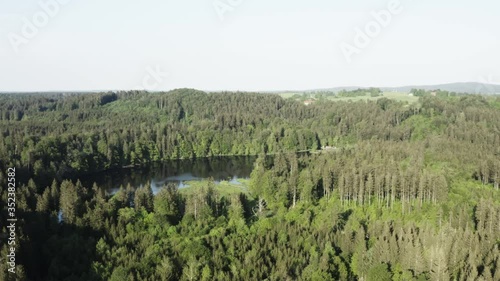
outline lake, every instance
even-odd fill
[[[257,158],[253,156],[246,156],[244,157],[219,157],[169,161],[158,163],[149,164],[140,167],[116,169],[97,173],[80,178],[83,185],[89,187],[96,183],[110,194],[114,194],[119,190],[120,186],[126,187],[129,183],[134,187],[141,187],[149,183],[155,195],[161,188],[168,183],[176,183],[181,188],[185,188],[188,181],[199,181],[213,178],[216,183],[223,181],[227,181],[238,184],[238,179],[248,179],[252,171],[254,162]]]

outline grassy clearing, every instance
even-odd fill
[[[216,191],[222,196],[230,197],[231,195],[243,193],[248,195],[249,193],[248,188],[249,180],[243,179],[239,179],[237,183],[232,183],[228,181],[222,181],[214,185]],[[179,189],[182,194],[189,195],[194,193],[198,190],[207,187],[209,183],[208,181],[188,181],[184,183],[189,186]]]

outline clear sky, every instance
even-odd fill
[[[135,89],[166,90],[174,88],[187,87],[205,90],[294,90],[324,88],[340,86],[394,86],[476,81],[500,84],[500,1],[496,0],[400,0],[397,14],[387,7],[392,0],[337,0],[83,0],[0,0],[0,91],[101,90]],[[373,30],[367,45],[355,43],[356,29],[363,30]],[[391,13],[391,19],[373,25],[375,18],[371,12]],[[345,46],[358,50],[347,58]],[[41,3],[51,3],[48,8],[43,8]],[[34,33],[30,26],[38,30]]]

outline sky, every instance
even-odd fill
[[[176,88],[194,88],[202,90],[230,90],[255,91],[299,90],[351,86],[375,87],[437,84],[455,82],[476,82],[500,84],[500,16],[500,1],[494,0],[418,0],[336,0],[84,0],[0,0],[0,91],[77,91],[142,89],[153,90],[168,90]]]

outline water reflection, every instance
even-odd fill
[[[84,186],[91,186],[94,182],[105,189],[109,194],[113,194],[117,192],[121,186],[125,187],[129,184],[133,187],[141,187],[149,183],[155,195],[160,188],[170,182],[178,184],[179,188],[185,188],[188,181],[199,181],[210,178],[213,178],[216,183],[223,181],[229,181],[238,185],[238,179],[248,179],[253,168],[255,157],[221,157],[217,158],[208,158],[189,160],[180,160],[157,163],[135,168],[126,168],[98,173],[81,179]]]

